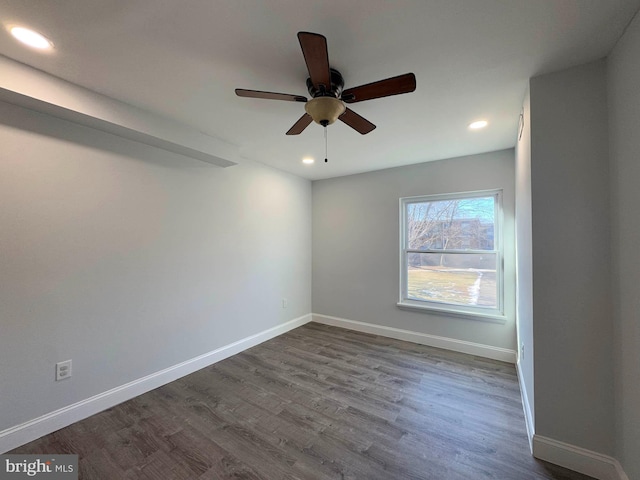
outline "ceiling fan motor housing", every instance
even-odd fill
[[[316,88],[309,77],[306,82],[308,91],[311,97],[314,98],[321,96],[331,96],[336,98],[340,98],[344,87],[344,80],[340,72],[330,67],[330,80],[331,84],[328,91],[322,85],[320,88]]]

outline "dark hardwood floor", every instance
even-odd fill
[[[541,479],[584,479],[589,478],[536,460],[530,455],[515,370],[512,365],[381,337],[311,323],[202,370],[18,448],[11,453],[71,453],[80,455],[80,479],[279,479],[355,479],[378,480],[429,479],[446,480],[491,479],[514,480]]]

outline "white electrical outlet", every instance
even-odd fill
[[[288,300],[285,298],[283,298],[282,301],[282,308],[287,308],[288,304]]]
[[[71,377],[72,373],[72,360],[68,360],[61,362],[56,363],[56,381],[60,381]]]

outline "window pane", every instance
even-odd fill
[[[440,200],[427,202],[407,203],[406,208],[406,230],[407,248],[415,250],[444,249],[451,249],[494,250],[495,196],[462,199]]]
[[[423,253],[409,253],[407,257],[407,299],[460,305],[497,308],[498,304],[496,273],[496,255],[492,253],[482,254],[445,254]]]

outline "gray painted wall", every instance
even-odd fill
[[[515,321],[514,185],[514,153],[512,149],[502,151],[421,164],[313,182],[313,313],[321,314],[516,350]],[[505,238],[505,308],[508,319],[505,325],[451,316],[402,310],[397,307],[399,284],[399,197],[490,189],[504,188]]]
[[[533,299],[532,231],[531,155],[531,134],[530,97],[528,89],[523,104],[521,126],[518,135],[515,152],[516,160],[516,214],[515,218],[516,226],[516,266],[517,290],[516,294],[517,316],[518,351],[518,364],[521,384],[524,388],[528,405],[528,413],[531,417],[531,427],[535,427],[534,350]]]
[[[533,292],[535,363],[534,367],[536,434],[548,437],[609,455],[613,454],[613,428],[612,333],[610,255],[608,148],[605,63],[601,61],[534,78],[530,81]]]
[[[248,161],[226,170],[0,102],[0,344],[0,431],[311,312],[311,182]],[[73,378],[55,384],[54,363],[73,358]],[[282,309],[282,297],[288,298],[288,309]]]
[[[640,374],[640,297],[638,290],[640,283],[640,214],[640,136],[637,131],[640,124],[640,43],[640,14],[635,19],[608,59],[608,88],[612,205],[612,220],[613,246],[615,324],[613,349],[615,357],[616,429],[616,453],[630,479],[640,479]]]

